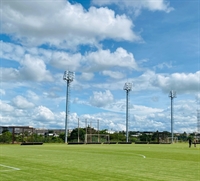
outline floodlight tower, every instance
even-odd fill
[[[173,117],[173,99],[176,98],[176,91],[171,90],[169,94],[169,96],[171,99],[171,143],[173,143],[173,138],[174,140],[173,135],[173,128],[174,124]]]
[[[197,132],[200,133],[200,109],[197,109]]]
[[[66,81],[67,85],[66,94],[66,109],[65,124],[65,143],[67,143],[68,129],[68,120],[69,104],[69,94],[70,84],[73,80],[75,76],[75,73],[70,71],[65,71],[63,76],[63,80]]]
[[[130,141],[128,139],[128,126],[129,112],[128,113],[129,107],[129,93],[132,89],[132,83],[130,83],[126,82],[123,89],[126,91],[126,142]]]

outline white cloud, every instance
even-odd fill
[[[2,68],[1,66],[0,70],[2,78],[2,80],[1,78],[2,82],[10,81],[14,81],[19,80],[19,77],[20,75],[18,70],[14,68]]]
[[[78,70],[80,67],[81,66],[80,63],[82,56],[80,53],[68,54],[70,53],[62,52],[53,52],[52,55],[50,63],[51,65],[57,68],[66,70],[67,69],[71,70],[72,71]]]
[[[138,115],[142,115],[140,116],[144,115],[144,113],[147,115],[158,113],[162,112],[164,110],[161,109],[149,107],[144,106],[140,105],[134,105],[132,109],[129,110],[132,111],[132,112],[137,114]]]
[[[199,71],[192,73],[178,73],[168,74],[170,73],[163,74],[161,73],[157,73],[153,71],[148,70],[139,76],[135,78],[130,79],[130,82],[134,83],[133,84],[133,91],[150,90],[159,90],[159,89],[166,93],[167,91],[167,93],[171,90],[176,90],[177,94],[191,93],[196,95],[197,97],[199,90],[199,83],[200,71]]]
[[[103,50],[101,49],[96,52],[91,52],[86,55],[85,54],[84,60],[85,58],[85,64],[84,66],[86,71],[99,71],[107,69],[119,67],[124,68],[133,69],[137,70],[138,68],[137,64],[134,57],[132,53],[129,53],[124,49],[120,47],[121,48],[117,48],[115,52],[110,52],[110,50]]]
[[[157,87],[158,87],[164,91],[167,92],[170,90],[176,90],[177,93],[198,93],[199,90],[198,89],[199,81],[200,71],[198,71],[194,73],[174,73],[170,75],[165,75],[159,74],[152,76],[151,85]]]
[[[9,104],[2,101],[0,101],[0,105],[1,109],[0,114],[1,124],[4,125],[18,125],[23,126],[21,125],[26,125],[32,126],[36,128],[42,127],[51,128],[59,127],[60,128],[64,128],[65,113],[63,112],[53,112],[48,108],[44,106],[39,106],[32,109],[26,110],[27,106],[33,106],[33,103],[27,103],[27,100],[23,97],[19,96],[15,98],[14,99],[12,103],[17,105],[12,106]],[[15,106],[19,106],[16,109]],[[24,106],[21,104],[25,104]]]
[[[2,80],[3,81],[21,81],[25,80],[38,81],[52,81],[53,79],[49,71],[47,70],[46,69],[46,65],[43,60],[32,56],[27,54],[24,57],[21,61],[20,59],[20,65],[19,69],[13,68],[1,68]]]
[[[37,101],[40,99],[38,95],[34,92],[30,90],[28,90],[27,93],[27,95],[26,95],[30,100]]]
[[[27,80],[44,81],[51,81],[53,80],[51,75],[49,71],[47,69],[46,71],[46,66],[43,60],[33,57],[32,57],[29,55],[25,55],[24,59],[21,61],[22,67],[20,69],[21,77],[22,75],[23,79]]]
[[[88,81],[93,79],[92,78],[95,76],[93,75],[95,74],[91,73],[82,72],[82,73],[79,77],[80,80]]]
[[[125,75],[122,73],[117,71],[113,71],[105,70],[106,71],[102,71],[102,75],[111,77],[112,78],[116,79],[120,79],[124,78]]]
[[[5,102],[4,102],[0,100],[0,108],[2,113],[5,112],[10,112],[14,110],[13,106],[10,105]]]
[[[1,57],[5,59],[10,60],[18,61],[22,58],[20,57],[23,57],[25,53],[25,49],[22,46],[13,44],[11,43],[6,43],[2,41],[0,41],[1,46],[0,53]]]
[[[134,115],[134,118],[131,120],[130,125],[132,128],[132,130],[136,131],[140,130],[141,131],[155,131],[159,130],[160,131],[164,131],[169,130],[170,123],[169,125],[163,123],[162,120],[160,120],[158,121],[150,118],[144,114],[143,116]]]
[[[113,95],[112,94],[109,90],[104,91],[106,92],[93,92],[93,96],[90,97],[90,104],[94,106],[100,107],[104,107],[106,105],[111,103],[114,99]]]
[[[5,91],[6,90],[0,89],[0,94],[1,96],[6,94]]]
[[[3,59],[7,59],[6,61],[12,60],[18,62],[20,68],[2,68],[2,76],[4,81],[5,77],[8,80],[20,80],[45,81],[52,81],[53,79],[46,67],[49,63],[52,66],[61,70],[67,70],[82,72],[82,76],[78,76],[78,77],[86,80],[90,80],[95,75],[91,72],[102,71],[102,75],[110,76],[115,79],[119,79],[123,78],[122,68],[132,70],[139,70],[138,66],[133,54],[120,47],[113,52],[108,49],[106,50],[100,49],[96,51],[85,53],[83,56],[79,53],[70,53],[62,51],[51,50],[47,50],[40,48],[25,48],[21,46],[9,43],[2,42],[3,46],[8,47],[1,50],[2,56]],[[17,49],[21,49],[21,54],[17,53]],[[113,71],[109,70],[111,69],[116,69]]]
[[[98,128],[98,123],[99,121],[99,126],[100,130],[105,129],[116,131],[126,130],[125,129],[126,127],[124,123],[125,120],[121,114],[120,115],[115,113],[109,112],[100,112],[102,113],[90,114],[84,114],[79,117],[80,125],[80,126],[85,127],[87,120],[87,125],[90,125],[96,129]],[[77,127],[77,123],[75,121],[74,126]]]
[[[33,117],[35,120],[47,122],[49,121],[53,121],[54,119],[54,113],[48,108],[44,106],[39,106],[37,107],[36,107],[34,111],[34,115]]]
[[[21,96],[16,96],[15,99],[14,97],[12,101],[14,105],[15,106],[19,109],[26,109],[34,107],[34,104],[28,101],[25,97]]]
[[[200,92],[199,94],[200,90],[200,85],[199,87],[199,91],[195,97],[196,101],[196,102],[198,105],[199,106],[198,109],[200,109]]]
[[[168,5],[170,3],[165,0],[140,0],[142,1],[134,0],[92,0],[92,3],[98,5],[102,6],[103,5],[108,5],[115,4],[121,7],[125,6],[124,7],[126,8],[133,9],[136,15],[138,15],[140,13],[141,9],[147,9],[151,11],[164,11],[168,13],[174,9]]]
[[[2,29],[2,33],[10,34],[11,35],[22,43],[28,45],[35,45],[47,44],[64,47],[70,47],[72,48],[80,44],[91,44],[93,45],[98,43],[98,41],[103,40],[109,38],[120,40],[139,41],[141,38],[132,31],[133,25],[131,21],[124,15],[115,15],[114,11],[107,8],[100,8],[90,7],[88,11],[83,8],[81,4],[70,4],[70,2],[62,0],[56,1],[27,1],[19,0],[16,2],[6,1],[2,1],[2,23],[1,21]]]
[[[171,62],[167,63],[169,62],[163,62],[153,67],[155,70],[157,68],[162,70],[166,68],[172,68],[172,63]]]

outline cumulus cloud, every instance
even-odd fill
[[[199,81],[200,71],[199,71],[192,73],[172,73],[174,74],[165,73],[167,74],[157,73],[153,71],[148,70],[136,78],[131,79],[131,83],[132,81],[134,85],[133,88],[133,90],[138,90],[136,91],[145,90],[154,90],[159,89],[166,93],[167,91],[167,93],[171,90],[177,90],[175,91],[179,94],[187,93],[198,94],[199,90]]]
[[[0,89],[0,94],[1,96],[6,94],[5,91],[6,90]]]
[[[46,122],[54,120],[54,113],[48,108],[44,106],[39,106],[35,108],[34,113],[34,117],[32,117],[36,120],[42,121]]]
[[[138,68],[137,64],[134,57],[132,53],[129,53],[124,49],[120,47],[121,48],[117,48],[115,52],[110,52],[110,50],[105,50],[99,49],[98,51],[94,52],[89,52],[89,53],[85,55],[84,60],[85,58],[85,65],[84,63],[85,70],[90,71],[99,71],[103,70],[117,67],[117,68],[121,67],[122,68],[128,68],[137,70]]]
[[[19,72],[20,71],[14,68],[2,68],[1,66],[0,70],[2,78],[2,80],[1,78],[2,82],[10,81],[14,81],[19,80],[19,76],[20,76]]]
[[[195,97],[196,101],[196,102],[198,105],[199,106],[198,109],[200,109],[200,92],[199,94],[200,90],[200,86],[199,89],[199,91]]]
[[[135,115],[134,116],[131,121],[131,123],[130,123],[133,130],[136,131],[140,130],[141,131],[158,131],[156,130],[163,131],[170,130],[170,124],[164,124],[162,121],[164,120],[156,120],[152,119],[149,117],[145,115],[141,116]]]
[[[92,79],[94,76],[94,74],[92,73],[82,72],[80,76],[79,77],[80,80],[84,80],[87,81],[92,80]]]
[[[38,101],[40,98],[36,93],[30,90],[28,90],[27,93],[27,95],[26,95],[29,99],[34,101]]]
[[[39,106],[32,109],[27,110],[24,105],[23,107],[21,101],[20,103],[15,100],[14,100],[18,106],[17,108],[12,101],[13,106],[5,102],[1,101],[0,100],[0,105],[1,109],[0,114],[1,124],[4,125],[21,125],[19,126],[28,125],[37,128],[45,127],[49,129],[50,128],[64,128],[65,112],[58,112],[56,113],[51,111],[51,110],[44,106]],[[14,99],[18,99],[23,100],[25,99],[25,104],[27,105],[26,99],[24,98],[20,98],[18,97]],[[73,117],[69,119],[73,121],[74,117]],[[33,103],[30,103],[31,107],[32,106],[31,104]]]
[[[13,106],[12,106],[7,103],[0,100],[0,106],[2,114],[4,112],[10,112],[14,110]]]
[[[88,126],[89,125],[90,125],[96,129],[99,121],[99,126],[100,130],[105,129],[116,131],[126,130],[125,129],[126,125],[125,127],[123,116],[120,115],[115,113],[109,112],[100,112],[102,113],[88,114],[84,114],[79,117],[80,125],[80,126],[85,127],[87,121]],[[74,125],[77,126],[76,122]]]
[[[171,6],[170,8],[170,3],[164,0],[144,0],[138,1],[132,0],[92,0],[92,3],[96,5],[102,6],[103,5],[108,5],[115,4],[121,7],[122,6],[129,9],[133,9],[136,15],[138,15],[140,13],[141,9],[147,9],[151,11],[164,11],[168,13],[174,9]]]
[[[54,1],[26,1],[20,0],[16,2],[10,1],[2,1],[2,9],[1,7],[2,15],[2,33],[10,34],[11,35],[22,43],[28,45],[36,45],[34,46],[45,44],[71,48],[80,44],[96,44],[100,41],[109,38],[119,40],[138,41],[142,38],[132,31],[133,25],[132,21],[125,15],[116,15],[114,11],[107,8],[101,8],[91,7],[87,10],[83,8],[81,4],[70,4],[70,2],[64,0]]]
[[[29,55],[25,55],[25,57],[21,62],[22,67],[20,69],[21,77],[22,75],[24,79],[28,80],[45,81],[51,81],[53,80],[51,75],[49,71],[47,69],[46,71],[46,66],[43,60],[33,57],[32,57]]]
[[[148,115],[156,113],[159,113],[163,111],[162,109],[155,108],[143,106],[141,105],[134,105],[132,109],[131,110],[139,115],[144,115],[144,113]]]
[[[1,67],[2,81],[25,81],[23,80],[30,81],[52,81],[53,79],[50,72],[46,69],[46,65],[42,59],[35,57],[30,56],[32,55],[26,54],[23,59],[20,60],[20,65],[18,69],[16,68],[5,68]]]
[[[44,81],[52,81],[53,79],[50,73],[47,69],[47,65],[50,65],[58,69],[64,70],[68,70],[82,72],[82,76],[77,76],[83,80],[91,80],[95,74],[91,72],[102,71],[102,75],[108,76],[115,79],[120,79],[124,77],[122,72],[122,68],[132,70],[139,70],[139,68],[133,54],[120,47],[112,52],[108,49],[105,50],[101,49],[91,52],[87,52],[82,55],[81,53],[71,53],[63,51],[52,50],[48,50],[41,48],[26,48],[19,45],[8,43],[2,42],[4,48],[1,51],[2,57],[6,61],[12,60],[17,62],[19,64],[18,68],[2,68],[2,73],[3,81],[5,77],[7,81],[8,80],[21,80]],[[19,48],[21,53],[18,53]]]
[[[94,106],[101,107],[102,107],[110,103],[114,100],[114,98],[112,94],[109,90],[104,91],[106,92],[93,92],[93,96],[90,97],[90,104]]]
[[[11,43],[5,43],[7,42],[0,41],[1,46],[0,53],[1,57],[8,60],[13,60],[18,61],[22,58],[20,57],[23,57],[25,53],[25,49],[22,46],[13,44]]]
[[[111,77],[112,78],[116,79],[120,79],[124,78],[125,75],[122,73],[118,71],[114,71],[104,70],[106,71],[102,71],[102,75]]]
[[[162,70],[166,68],[169,68],[167,69],[172,68],[172,62],[162,62],[162,63],[157,65],[152,68],[156,69],[160,69]]]
[[[69,69],[75,71],[80,71],[87,72],[83,74],[83,79],[87,75],[91,78],[92,74],[87,74],[89,73],[99,71],[104,71],[113,68],[123,68],[130,69],[139,70],[139,69],[133,54],[128,52],[124,49],[120,47],[113,52],[107,49],[107,50],[100,49],[96,51],[92,52],[87,52],[83,55],[79,54],[81,53],[76,53],[72,54],[64,52],[56,52],[52,53],[52,58],[50,62],[51,65],[57,68],[64,69],[68,68]],[[121,73],[117,72],[112,75],[107,71],[108,72],[103,72],[103,75],[108,75],[114,78],[121,77],[122,79],[123,75]]]
[[[198,89],[199,81],[200,71],[198,71],[194,73],[174,73],[170,75],[155,74],[151,81],[152,86],[158,87],[164,91],[167,92],[170,90],[175,90],[180,93],[198,92],[199,91]]]
[[[17,97],[13,98],[12,102],[14,106],[15,106],[19,109],[26,109],[34,107],[34,104],[28,101],[25,97],[21,96],[15,96]]]
[[[66,70],[67,69],[72,70],[70,71],[74,71],[80,68],[81,65],[80,64],[82,56],[80,53],[76,53],[72,54],[64,52],[62,52],[56,51],[58,52],[53,52],[52,55],[50,62],[51,65],[57,68]]]

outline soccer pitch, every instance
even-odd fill
[[[123,180],[130,181],[195,181],[200,180],[200,144],[196,147],[188,148],[188,144],[184,143],[175,143],[177,144],[163,145],[162,144],[156,145],[150,144],[146,145],[134,144],[122,144],[110,145],[106,144],[96,145],[77,145],[55,144],[34,145],[30,146],[12,145],[0,145],[0,180],[3,181],[119,181]]]

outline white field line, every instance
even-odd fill
[[[12,172],[17,170],[10,169],[8,170],[0,170],[0,172]]]
[[[146,156],[141,154],[136,154],[139,156],[143,156],[141,157],[146,158]]]
[[[19,168],[7,166],[2,164],[0,164],[1,167],[9,168],[11,170],[0,170],[3,171],[8,171],[17,170],[21,170]]]

